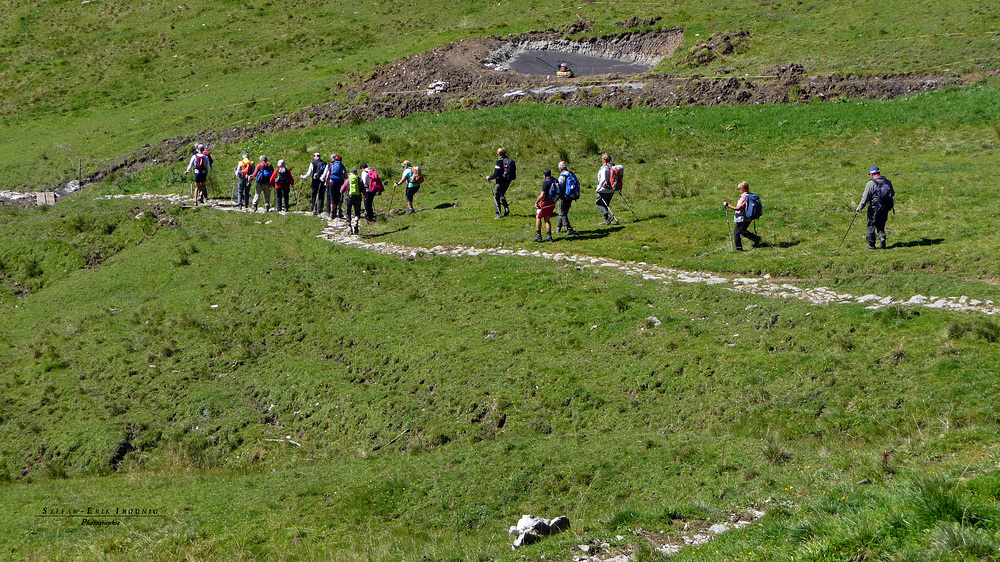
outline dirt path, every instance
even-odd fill
[[[538,244],[539,249],[531,250],[527,249],[483,248],[465,245],[441,245],[430,248],[408,246],[387,242],[373,242],[363,234],[354,236],[348,232],[347,222],[340,219],[329,220],[316,218],[326,223],[318,237],[338,244],[408,259],[426,256],[473,257],[485,255],[527,257],[571,264],[578,269],[603,270],[614,270],[649,281],[666,284],[677,283],[699,283],[721,286],[731,291],[784,299],[796,299],[819,305],[846,304],[860,304],[871,310],[889,306],[902,306],[977,313],[988,315],[1000,314],[1000,308],[992,300],[981,300],[963,296],[925,296],[920,294],[903,297],[870,294],[860,295],[839,292],[827,287],[802,287],[793,280],[773,280],[768,274],[761,277],[729,277],[710,272],[681,270],[644,262],[622,261],[609,258],[588,256],[580,253],[550,251],[547,243]],[[146,200],[168,200],[172,203],[190,205],[194,200],[188,196],[140,194],[131,196],[119,195],[106,198],[126,198]],[[210,200],[209,207],[220,211],[239,212],[230,201]],[[264,214],[261,209],[258,214],[273,221],[283,214],[310,215],[301,211]]]

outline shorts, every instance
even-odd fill
[[[413,203],[413,198],[417,191],[418,191],[420,187],[419,185],[414,187],[406,187],[406,201]]]
[[[536,217],[541,218],[547,218],[552,217],[556,206],[554,202],[543,202],[536,212]]]
[[[198,172],[196,171],[194,175],[194,179],[195,183],[205,183],[207,179],[207,172]]]

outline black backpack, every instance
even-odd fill
[[[546,178],[544,187],[545,191],[545,196],[544,200],[547,202],[552,202],[557,200],[559,196],[559,184],[556,178],[549,177]]]
[[[312,179],[319,180],[323,174],[328,164],[321,159],[313,161],[313,170]]]
[[[877,212],[883,211],[888,212],[894,208],[894,190],[890,181],[886,178],[881,176],[872,180],[875,182],[875,189],[872,197],[871,204]]]
[[[275,184],[284,186],[290,184],[290,180],[291,176],[290,171],[287,167],[283,166],[277,169],[276,173]]]
[[[510,182],[516,180],[516,163],[510,157],[504,157],[501,161],[501,179],[506,182]]]

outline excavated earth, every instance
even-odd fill
[[[239,143],[261,133],[313,126],[322,123],[355,123],[384,118],[399,118],[418,112],[437,112],[458,108],[488,108],[528,101],[561,105],[627,108],[690,105],[804,103],[816,98],[826,99],[851,98],[885,99],[969,82],[971,78],[958,75],[891,75],[875,76],[811,75],[798,63],[774,68],[759,76],[734,76],[721,69],[718,75],[679,77],[660,72],[629,74],[617,72],[568,78],[506,70],[513,55],[523,53],[552,61],[567,53],[616,59],[623,68],[630,64],[653,65],[672,57],[684,34],[680,29],[640,33],[636,32],[571,41],[555,30],[502,37],[475,38],[456,42],[387,64],[332,88],[331,97],[338,101],[319,104],[261,123],[164,140],[156,146],[149,145],[86,178],[97,182],[110,173],[134,172],[156,162],[185,162],[195,141],[208,144]],[[741,31],[717,34],[693,48],[690,54],[673,64],[695,69],[733,52],[747,52],[750,32]]]

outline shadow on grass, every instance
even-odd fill
[[[376,238],[384,236],[401,232],[409,229],[411,227],[408,225],[400,228],[379,233],[371,234],[364,234],[362,238]]]
[[[439,209],[445,209],[450,208],[455,206],[455,204],[453,203],[442,203],[432,208],[436,210]]]
[[[570,237],[556,238],[557,242],[564,240],[570,241],[575,240],[591,240],[604,238],[614,233],[619,232],[624,229],[624,226],[612,226],[598,230],[591,230],[587,231],[579,230],[575,230],[575,235]]]
[[[922,239],[905,242],[898,242],[889,246],[889,248],[902,248],[937,245],[943,243],[945,239],[936,239],[920,238]]]
[[[757,247],[767,247],[788,248],[797,246],[801,244],[801,242],[796,240],[797,241],[783,241],[776,243],[763,242]]]

